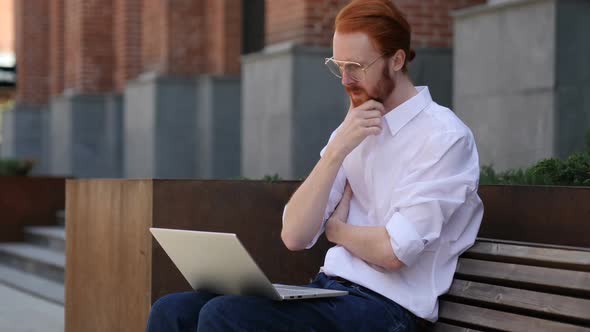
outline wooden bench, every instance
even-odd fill
[[[434,327],[435,331],[590,331],[590,249],[556,246],[543,246],[535,244],[479,239],[476,244],[461,256],[452,286],[447,294],[442,297],[440,303],[439,320]]]

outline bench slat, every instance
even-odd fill
[[[434,326],[432,330],[432,332],[481,332],[478,330],[474,330],[474,329],[457,326],[444,323],[440,322],[437,322]]]
[[[457,323],[466,325],[474,328],[489,329],[504,331],[525,332],[536,331],[540,332],[547,331],[558,331],[562,332],[577,331],[590,331],[590,328],[563,323],[515,314],[457,303],[445,301],[441,301],[439,315],[440,319],[447,323]]]
[[[478,241],[462,256],[468,258],[484,259],[504,262],[539,266],[574,270],[590,272],[590,252],[571,250],[548,248],[498,243],[494,242]]]
[[[558,320],[565,319],[572,323],[590,324],[590,300],[518,289],[469,281],[459,280],[455,279],[447,295],[453,297],[465,299],[477,302],[483,306],[490,303],[502,310],[518,309],[533,312],[545,318]]]
[[[554,269],[550,268],[521,265],[488,261],[460,258],[458,264],[455,278],[464,279],[520,288],[558,293],[561,295],[590,298],[590,273],[586,272]]]

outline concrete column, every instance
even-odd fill
[[[49,138],[51,143],[50,170],[52,174],[82,177],[122,177],[122,100],[120,95],[112,94],[88,95],[76,94],[57,97],[52,100],[51,107]]]
[[[112,26],[127,24],[123,18],[115,21],[114,16],[126,15],[127,11],[114,15],[113,0],[99,3],[80,0],[64,1],[64,9],[59,8],[57,2],[53,4],[53,15],[58,18],[60,14],[65,14],[65,22],[63,39],[66,46],[60,58],[59,50],[54,51],[52,65],[56,72],[60,69],[60,60],[64,69],[63,82],[63,92],[51,100],[48,132],[49,144],[49,169],[52,174],[82,177],[122,177],[122,146],[123,106],[122,96],[116,93],[115,77],[118,70],[123,72],[120,76],[125,76],[129,57],[124,51],[120,56],[124,61],[116,62],[115,45],[122,46],[114,41],[114,32],[128,32],[124,28],[116,29]],[[117,5],[126,9],[119,0]],[[58,35],[52,39],[59,41]]]
[[[240,69],[239,58],[241,47],[241,25],[242,1],[217,0],[161,2],[144,1],[142,55],[144,73],[137,79],[129,82],[125,91],[125,177],[206,178],[232,178],[240,175],[240,81],[236,76]]]
[[[584,149],[584,135],[590,124],[590,70],[586,60],[590,57],[590,48],[583,33],[590,28],[587,18],[590,13],[590,3],[582,0],[574,1],[549,0],[539,1],[519,0],[490,4],[459,12],[455,16],[454,85],[455,112],[472,128],[477,140],[482,165],[493,164],[496,170],[527,167],[542,159],[550,157],[565,157],[573,151]]]
[[[48,71],[49,39],[49,20],[46,14],[49,8],[49,3],[42,1],[24,0],[14,2],[15,40],[15,49],[17,64],[17,83],[16,104],[13,109],[3,114],[2,129],[3,140],[0,152],[0,157],[36,160],[37,165],[34,169],[34,173],[43,171],[43,131],[47,110],[46,104],[49,97]]]
[[[239,77],[224,76],[224,77],[206,75],[199,77],[197,88],[197,133],[198,147],[197,151],[198,161],[198,167],[196,177],[208,179],[229,179],[239,177],[241,173],[241,81]]]
[[[144,75],[138,79],[129,83],[125,95],[125,176],[133,178],[234,178],[240,176],[240,82],[238,78],[220,77],[205,75],[192,78],[185,78],[166,76]]]
[[[319,158],[319,151],[326,144],[330,134],[344,117],[348,106],[348,100],[338,80],[325,68],[323,58],[331,56],[331,49],[322,47],[314,47],[295,45],[288,43],[268,48],[260,53],[244,56],[242,60],[242,174],[247,177],[256,178],[277,173],[283,178],[291,179],[306,176]]]
[[[13,158],[35,160],[35,166],[32,172],[39,173],[45,173],[46,167],[44,156],[43,144],[44,140],[44,126],[46,122],[46,117],[48,113],[46,107],[33,105],[28,106],[22,104],[16,106],[11,111],[5,111],[2,115],[2,143],[0,146],[0,157],[7,158]]]
[[[125,154],[124,161],[125,177],[138,178],[194,178],[197,167],[196,118],[196,80],[192,78],[176,78],[164,76],[144,75],[138,79],[128,83],[125,93],[125,125],[124,134]]]

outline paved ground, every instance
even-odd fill
[[[64,307],[38,298],[6,286],[0,282],[0,331],[5,332],[64,332]]]

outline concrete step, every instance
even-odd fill
[[[25,227],[25,241],[30,244],[33,244],[56,251],[65,252],[65,246],[66,232],[64,226],[33,226],[29,227]]]
[[[46,278],[63,284],[65,272],[65,254],[25,243],[0,243],[0,264],[18,269],[25,272],[31,273],[37,276]]]
[[[56,220],[58,225],[63,226],[65,226],[66,219],[66,215],[65,210],[58,210],[55,215],[56,215]]]
[[[6,266],[0,265],[0,283],[34,296],[63,306],[64,304],[65,293],[63,284],[43,278]]]

